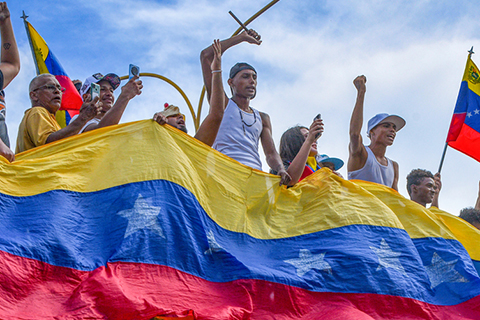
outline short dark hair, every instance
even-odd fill
[[[473,225],[474,223],[479,224],[480,224],[480,210],[478,210],[472,207],[466,207],[460,211],[460,213],[459,217]]]
[[[434,179],[434,176],[430,171],[422,169],[414,169],[408,174],[406,178],[407,180],[407,190],[410,196],[411,194],[411,186],[414,185],[420,185],[423,179],[426,178],[430,178]]]
[[[303,128],[308,130],[308,128],[301,126],[296,126],[291,128],[284,132],[281,138],[280,142],[279,153],[282,160],[284,164],[291,162],[296,156],[300,150],[305,140],[305,138],[300,130]]]

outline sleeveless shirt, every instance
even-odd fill
[[[233,100],[229,99],[216,139],[213,145],[213,148],[243,164],[251,167],[255,169],[262,170],[262,165],[258,151],[258,146],[261,133],[263,129],[262,119],[258,111],[252,108],[253,113],[247,113],[240,109]]]
[[[365,147],[368,155],[367,160],[363,168],[352,172],[348,172],[348,179],[350,180],[355,179],[373,182],[384,185],[388,187],[392,187],[394,179],[394,169],[392,161],[388,158],[386,158],[388,163],[387,166],[380,164],[377,160],[375,156],[369,147]]]

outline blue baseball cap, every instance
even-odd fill
[[[317,162],[320,163],[324,163],[329,162],[333,164],[336,172],[338,170],[344,165],[344,161],[338,158],[329,157],[328,155],[324,154],[317,156]]]
[[[397,133],[399,131],[405,126],[406,122],[404,119],[399,116],[395,115],[390,115],[386,113],[380,113],[371,118],[368,122],[367,136],[368,135],[369,136],[370,131],[378,125],[382,123],[389,122],[395,124]]]

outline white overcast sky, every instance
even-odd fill
[[[403,116],[408,124],[397,135],[394,145],[388,148],[387,156],[400,164],[400,193],[407,197],[405,178],[411,169],[420,168],[437,171],[465,65],[468,51],[472,45],[479,50],[472,58],[480,64],[480,36],[477,1],[433,1],[426,0],[404,1],[359,1],[281,0],[249,26],[263,35],[261,47],[244,43],[227,50],[223,59],[225,72],[237,61],[250,62],[258,71],[258,93],[251,106],[270,115],[277,148],[282,133],[291,126],[301,124],[308,127],[316,114],[321,113],[325,124],[325,132],[319,141],[319,152],[348,160],[348,125],[356,95],[352,80],[363,73],[368,78],[364,122],[377,113],[386,112]],[[152,72],[168,77],[183,89],[196,109],[202,85],[199,53],[216,38],[225,39],[239,27],[227,12],[231,9],[243,22],[269,2],[249,0],[240,1],[230,0],[131,1],[119,0],[77,1],[58,1],[8,0],[21,57],[22,68],[19,75],[6,89],[8,111],[7,120],[12,145],[15,146],[18,124],[29,105],[28,84],[36,73],[21,14],[24,9],[30,22],[45,40],[71,78],[82,80],[96,72],[127,75],[130,62],[139,65],[142,72]],[[479,163],[449,147],[442,172],[443,184],[439,207],[457,216],[462,207],[475,205],[480,177]],[[186,123],[192,134],[194,126],[184,101],[174,88],[159,80],[148,78],[144,80],[144,93],[130,102],[121,122],[150,118],[166,102],[180,106],[188,118]],[[346,167],[339,171],[346,177]],[[225,87],[228,73],[224,72]]]

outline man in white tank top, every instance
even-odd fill
[[[222,70],[212,70],[211,65],[214,54],[213,46],[209,46],[201,52],[201,61],[204,84],[206,88],[208,101],[215,100],[221,95],[224,99],[225,112],[213,148],[246,165],[258,170],[263,170],[258,152],[258,142],[261,140],[268,165],[281,176],[280,184],[288,184],[290,177],[287,173],[276,150],[272,136],[272,128],[269,116],[265,113],[257,111],[250,106],[250,100],[256,96],[257,74],[254,68],[246,63],[237,63],[230,71],[228,82],[233,96],[229,100],[225,93],[212,93],[212,76]],[[254,30],[250,30],[220,42],[222,54],[228,49],[244,41],[253,44],[261,45],[260,37]]]
[[[355,78],[354,83],[357,90],[357,94],[356,103],[352,115],[350,125],[350,132],[349,155],[347,166],[348,174],[348,179],[356,179],[374,182],[388,186],[398,191],[399,168],[398,163],[389,159],[385,156],[387,147],[393,144],[396,134],[405,124],[405,120],[399,116],[386,114],[387,113],[378,114],[369,120],[367,134],[371,141],[370,146],[364,146],[361,134],[361,129],[363,125],[363,116],[364,100],[366,89],[366,77],[362,75]]]

